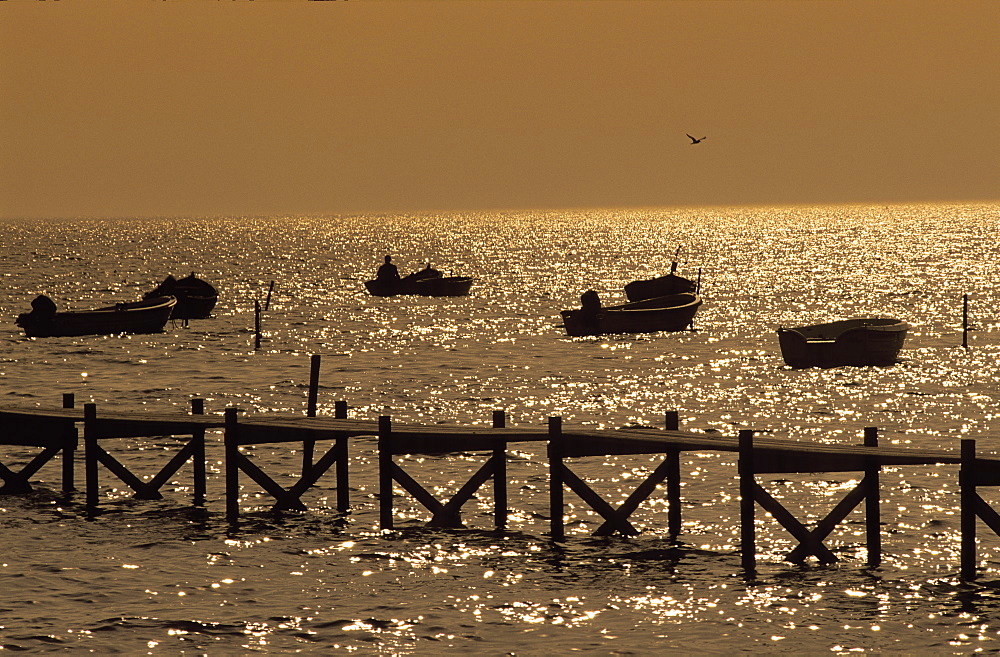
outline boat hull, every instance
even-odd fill
[[[625,285],[624,289],[627,299],[631,302],[639,301],[681,293],[696,292],[696,283],[673,273],[647,280],[634,281]]]
[[[176,304],[175,297],[159,297],[131,303],[120,303],[113,306],[85,311],[56,312],[52,315],[45,316],[34,313],[25,313],[18,317],[17,324],[23,328],[27,337],[70,337],[88,335],[106,335],[124,333],[142,334],[162,332]]]
[[[702,302],[699,296],[692,293],[679,293],[600,309],[595,313],[587,313],[581,309],[561,311],[567,335],[572,337],[593,335],[639,333],[647,333],[663,331],[671,332],[684,330],[690,326],[696,313]]]
[[[177,303],[172,312],[171,319],[203,319],[209,317],[217,304],[218,298],[217,290],[209,283],[197,277],[193,274],[177,280],[170,274],[158,287],[144,295],[145,299],[169,296],[173,296],[177,299]]]
[[[417,281],[414,285],[415,294],[423,296],[442,297],[451,297],[464,296],[469,294],[473,281],[472,277],[442,277],[438,278],[430,278]]]
[[[887,318],[862,318],[795,328],[779,328],[778,333],[779,344],[784,362],[792,368],[855,366],[887,366],[895,364],[906,337],[909,325],[899,320]]]
[[[458,276],[452,277],[430,276],[418,276],[419,272],[398,280],[373,279],[365,282],[366,289],[372,296],[387,297],[402,295],[415,295],[435,297],[453,297],[469,295],[474,278]]]
[[[209,317],[217,304],[218,296],[207,296],[189,295],[185,297],[178,296],[176,305],[171,316],[172,319],[204,319]]]

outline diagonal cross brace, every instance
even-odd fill
[[[389,465],[391,477],[423,505],[434,514],[440,513],[443,509],[443,505],[430,493],[425,489],[396,463],[392,460]]]
[[[812,539],[817,542],[822,542],[835,529],[838,524],[860,504],[865,500],[867,484],[864,480],[851,491],[835,506],[825,518],[816,524],[811,532]],[[802,563],[806,557],[811,555],[820,556],[804,544],[800,544],[786,556],[786,560],[792,563]]]
[[[835,555],[800,522],[793,516],[773,497],[755,481],[752,483],[754,500],[769,513],[787,530],[795,537],[809,554],[816,555],[823,563],[833,563],[838,561]]]
[[[88,442],[87,449],[90,456],[103,465],[136,493],[135,497],[139,499],[163,499],[158,489],[143,481],[135,475],[110,454],[94,440]]]
[[[1000,515],[986,502],[975,492],[975,497],[974,508],[977,516],[996,534],[1000,537]]]
[[[496,473],[496,456],[491,456],[461,488],[450,500],[443,504],[393,461],[390,466],[392,478],[399,484],[428,510],[432,513],[432,517],[428,524],[432,526],[445,527],[459,527],[463,526],[460,515],[462,506],[467,502],[478,489]]]
[[[193,441],[187,443],[182,448],[162,469],[146,483],[130,471],[95,441],[92,447],[95,457],[101,463],[134,491],[136,499],[147,499],[151,500],[162,499],[162,494],[158,491],[195,453],[196,446]]]
[[[655,491],[656,487],[666,479],[674,465],[669,460],[661,463],[633,492],[615,512],[616,516],[625,520]],[[598,536],[605,536],[610,535],[618,529],[612,522],[607,520],[593,533]]]
[[[444,527],[461,527],[461,507],[492,477],[494,481],[494,518],[497,529],[506,526],[507,511],[506,478],[506,441],[499,439],[494,442],[491,455],[454,495],[444,504],[425,489],[396,462],[394,457],[397,453],[397,444],[393,437],[391,417],[380,415],[378,436],[379,484],[379,525],[384,530],[391,530],[393,526],[393,484],[397,483],[433,514],[428,525]],[[493,411],[493,428],[503,428],[506,422],[504,411]]]
[[[453,517],[460,522],[460,516],[461,508],[486,481],[496,475],[497,469],[496,465],[499,460],[496,456],[491,456],[477,471],[442,508],[441,517],[436,516],[432,518],[431,523],[440,526],[442,522],[447,523]]]
[[[234,456],[238,469],[242,471],[248,475],[276,500],[275,508],[289,509],[303,511],[307,510],[305,506],[297,496],[292,494],[277,483],[246,456],[234,449]]]
[[[605,519],[605,525],[611,525],[614,529],[626,535],[639,535],[638,531],[627,519],[627,514],[621,514],[602,498],[583,480],[574,473],[564,464],[560,462],[556,465],[561,468],[563,481],[566,485]]]
[[[0,493],[10,494],[15,493],[27,493],[33,490],[29,480],[37,471],[63,449],[61,446],[50,446],[44,448],[40,453],[33,457],[31,461],[18,471],[12,469],[0,462],[0,477],[5,483],[0,489]]]
[[[334,444],[318,461],[303,469],[303,476],[291,487],[287,491],[289,499],[300,500],[302,494],[309,488],[318,481],[341,456],[343,451],[342,446]],[[290,509],[282,500],[273,505],[275,510]],[[337,484],[338,488],[345,485],[338,476]]]
[[[185,444],[179,452],[147,483],[147,487],[157,491],[189,460],[193,458],[196,450],[196,440],[192,440]]]

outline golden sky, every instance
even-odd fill
[[[0,1],[0,217],[273,215],[471,209],[1000,200],[1000,0],[747,1],[345,0],[334,2],[87,1],[39,2]],[[708,139],[693,146],[685,133]]]

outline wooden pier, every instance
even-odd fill
[[[396,484],[428,510],[432,526],[461,527],[461,507],[492,479],[495,528],[507,527],[507,448],[512,444],[532,442],[546,444],[549,476],[550,537],[555,541],[565,541],[564,496],[568,488],[603,518],[594,534],[639,534],[628,518],[662,486],[668,503],[668,535],[676,539],[681,533],[682,509],[680,459],[681,452],[731,452],[738,455],[742,567],[750,573],[756,570],[756,509],[759,505],[798,542],[785,560],[799,564],[811,556],[828,563],[838,559],[823,541],[857,506],[865,504],[867,566],[876,567],[881,561],[879,475],[884,466],[958,465],[961,496],[961,578],[975,578],[977,518],[1000,536],[1000,516],[978,494],[977,487],[1000,486],[1000,457],[976,457],[974,440],[963,440],[959,451],[937,451],[879,446],[876,428],[865,429],[864,445],[834,445],[756,437],[751,430],[729,438],[680,430],[676,412],[664,413],[664,429],[640,428],[605,430],[564,426],[560,417],[550,418],[546,427],[507,428],[504,412],[494,412],[491,426],[469,427],[394,423],[388,415],[374,420],[348,419],[347,404],[338,401],[334,417],[315,415],[314,376],[306,415],[243,415],[234,407],[221,414],[205,414],[202,400],[192,400],[190,413],[99,411],[95,403],[76,408],[72,395],[64,395],[62,408],[0,408],[0,445],[40,450],[23,465],[0,463],[1,494],[18,494],[32,491],[31,477],[61,454],[63,492],[75,491],[75,455],[82,429],[86,506],[91,513],[98,513],[101,466],[131,488],[138,499],[160,499],[160,488],[190,461],[195,505],[206,503],[206,430],[222,431],[226,517],[235,524],[240,514],[241,477],[248,477],[274,500],[273,509],[306,511],[301,495],[332,469],[336,482],[338,512],[349,512],[349,444],[354,437],[377,437],[379,516],[381,529],[392,530]],[[859,484],[811,529],[798,520],[756,481],[759,474],[858,472],[864,475]],[[663,455],[663,460],[618,508],[610,504],[570,467],[576,459],[634,454]],[[406,455],[482,453],[483,463],[449,500],[439,500],[403,468]],[[115,439],[182,436],[178,449],[154,475],[144,477],[128,470],[113,454]],[[291,488],[283,488],[240,447],[284,443],[303,451],[302,475]],[[330,445],[317,460],[314,451],[320,442]]]

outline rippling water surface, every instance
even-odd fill
[[[685,428],[728,435],[749,427],[779,438],[857,444],[865,426],[879,426],[884,444],[955,448],[960,438],[976,438],[981,451],[997,450],[999,205],[944,205],[759,209],[528,212],[491,214],[16,222],[1,223],[0,394],[5,405],[58,406],[65,391],[109,409],[186,409],[192,397],[204,397],[210,413],[230,405],[261,412],[305,412],[310,354],[322,354],[320,413],[342,398],[361,419],[389,413],[400,422],[487,424],[494,409],[507,410],[510,424],[542,426],[552,414],[588,426],[661,425],[665,410],[678,410]],[[885,468],[882,478],[883,566],[865,569],[864,517],[857,511],[826,541],[842,561],[796,567],[781,560],[795,543],[771,518],[758,513],[759,573],[749,580],[740,571],[736,461],[730,454],[687,453],[682,460],[684,531],[676,543],[666,537],[667,502],[656,494],[635,515],[639,538],[594,538],[597,516],[567,492],[568,540],[549,542],[547,469],[542,447],[511,445],[509,532],[494,533],[489,489],[465,507],[465,530],[429,529],[420,505],[398,497],[396,533],[378,532],[374,441],[352,443],[351,515],[336,514],[334,478],[326,477],[304,497],[310,511],[275,515],[256,486],[244,484],[243,524],[233,529],[223,520],[221,436],[209,434],[209,500],[205,508],[190,508],[190,472],[182,468],[161,501],[137,501],[109,474],[102,475],[102,515],[88,521],[81,494],[60,494],[58,461],[39,471],[33,495],[0,497],[0,644],[11,649],[171,654],[251,650],[423,654],[469,651],[484,654],[705,652],[829,653],[903,651],[955,654],[1000,649],[1000,539],[980,529],[981,578],[973,585],[958,582],[958,477],[953,467]],[[67,310],[138,297],[166,275],[193,272],[219,286],[222,296],[214,317],[156,335],[25,339],[12,321],[42,291]],[[682,274],[701,277],[705,302],[690,333],[567,339],[559,325],[559,310],[576,306],[583,289],[595,289],[607,304],[622,300],[624,283],[665,273],[679,245]],[[787,369],[780,359],[774,329],[864,315],[898,316],[912,325],[899,365],[886,368]],[[362,288],[387,252],[405,272],[425,265],[478,279],[469,298],[370,298]],[[858,482],[855,472],[761,477],[761,483],[804,520],[816,521]],[[572,468],[613,501],[621,501],[658,462],[653,456],[582,458]],[[407,459],[407,469],[444,497],[482,463],[479,454]],[[156,472],[177,444],[164,439],[119,441],[114,454],[136,472]],[[293,444],[247,449],[286,486],[294,481],[301,457]],[[253,351],[253,301],[264,299],[270,280],[276,281],[260,351]],[[962,294],[970,295],[970,349],[961,348]],[[0,446],[3,462],[20,468],[34,452]]]

